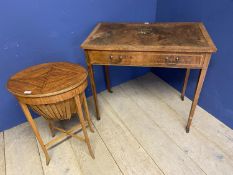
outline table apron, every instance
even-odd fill
[[[131,66],[152,67],[158,67],[179,68],[193,68],[193,69],[197,68],[202,68],[205,58],[205,53],[182,53],[150,52],[142,52],[120,51],[88,51],[88,62],[89,64],[98,65],[105,65],[126,66]]]

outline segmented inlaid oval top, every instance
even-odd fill
[[[51,62],[53,63],[48,63],[36,65],[28,68],[17,73],[10,78],[7,84],[8,90],[17,96],[30,97],[40,97],[54,95],[65,92],[77,87],[85,81],[87,77],[87,71],[82,67],[80,65],[67,62]]]

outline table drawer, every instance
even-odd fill
[[[195,68],[202,67],[204,58],[203,55],[199,54],[182,54],[172,53],[166,54],[168,53],[148,52],[126,52],[104,51],[89,51],[88,54],[90,63],[92,64],[115,65],[119,65],[140,66],[148,66],[169,67],[193,67]]]

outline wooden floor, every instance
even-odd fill
[[[66,140],[49,151],[51,158],[50,165],[46,167],[44,155],[35,138],[27,122],[0,134],[0,175],[64,175],[68,174],[73,175],[114,175],[118,174],[133,175],[147,175],[158,174],[175,175],[188,174],[199,175],[203,174],[216,175],[233,175],[233,131],[201,108],[197,108],[190,133],[186,135],[185,128],[191,103],[189,99],[185,98],[185,101],[181,101],[178,92],[160,79],[152,74],[147,75],[113,88],[113,93],[111,94],[105,91],[98,95],[101,114],[102,119],[98,122],[93,115],[92,104],[90,104],[90,110],[95,128],[95,133],[88,132],[96,159],[92,160],[85,144],[73,138]],[[46,122],[41,118],[37,118],[37,123],[44,141],[48,141],[51,137]],[[69,126],[78,122],[74,119],[68,123],[62,123],[62,125]]]

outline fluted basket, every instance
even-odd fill
[[[74,99],[73,98],[61,102],[50,104],[34,105],[30,105],[31,108],[38,114],[44,117],[45,119],[50,120],[63,120],[70,119],[72,115],[73,114],[77,112],[76,107]]]

